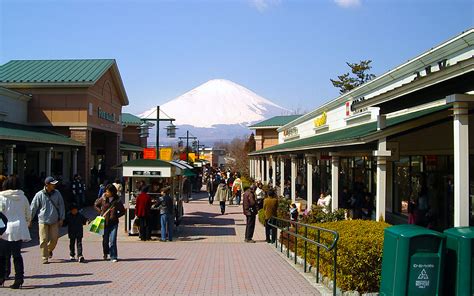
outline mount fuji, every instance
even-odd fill
[[[291,114],[291,110],[282,107],[238,84],[228,80],[220,79],[213,79],[160,106],[160,118],[175,118],[174,124],[178,127],[177,136],[182,136],[188,129],[192,135],[197,137],[201,143],[211,144],[216,141],[227,141],[250,134],[248,125],[279,115]],[[156,106],[138,115],[141,118],[156,119]],[[161,128],[169,124],[160,123],[160,141],[160,145],[170,141],[166,136],[165,132]],[[155,135],[150,135],[149,141],[153,141]],[[154,128],[150,132],[155,133]]]

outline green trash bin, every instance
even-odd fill
[[[441,233],[423,227],[407,224],[387,227],[384,232],[384,239],[380,295],[401,296],[409,295],[424,296],[442,295],[442,289],[443,279],[441,275],[443,268],[445,241],[445,236]]]
[[[446,240],[445,276],[444,277],[445,283],[444,287],[445,295],[457,295],[462,296],[474,295],[474,227],[458,227],[445,230]]]

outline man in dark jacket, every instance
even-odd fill
[[[174,207],[172,198],[169,194],[169,187],[164,187],[161,192],[162,196],[159,198],[160,206],[161,228],[161,241],[166,241],[166,234],[168,234],[168,241],[172,241],[173,216]]]
[[[244,192],[243,199],[243,212],[246,217],[246,225],[245,238],[245,242],[252,243],[256,242],[252,239],[253,237],[255,226],[257,211],[257,205],[255,195],[256,186],[251,184],[251,187]]]

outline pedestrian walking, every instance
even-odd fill
[[[84,207],[86,202],[85,199],[85,184],[83,183],[80,175],[76,174],[72,183],[71,186],[72,191],[76,205],[80,208]]]
[[[172,241],[173,216],[173,200],[169,193],[169,187],[162,188],[161,195],[159,199],[160,205],[161,237],[161,241],[165,242],[168,237],[168,241]]]
[[[208,178],[206,187],[208,194],[209,204],[211,204],[212,205],[214,201],[214,196],[215,196],[218,184],[215,179],[214,175],[212,175]]]
[[[241,175],[238,171],[235,175],[235,179],[232,185],[232,195],[235,197],[237,205],[240,205],[241,201],[241,196],[242,192],[243,184],[242,180],[240,179]]]
[[[277,216],[278,203],[278,199],[276,198],[276,194],[274,189],[270,189],[268,193],[268,197],[264,199],[263,204],[264,215],[265,221],[265,228],[266,242],[269,243],[275,243],[277,236],[277,230],[276,228],[269,225],[270,219]]]
[[[225,214],[225,205],[226,201],[230,194],[229,190],[224,179],[221,179],[220,183],[217,188],[215,196],[215,200],[220,202],[219,203],[222,216],[223,215]]]
[[[63,197],[59,191],[55,189],[58,182],[53,177],[49,176],[44,179],[45,188],[37,192],[32,201],[31,206],[31,218],[35,217],[38,213],[40,248],[42,256],[42,263],[47,264],[49,263],[48,259],[52,258],[54,249],[55,249],[59,235],[59,227],[61,227],[65,218],[65,209]]]
[[[257,212],[257,205],[255,197],[255,193],[256,187],[255,185],[251,185],[249,189],[246,190],[243,196],[243,212],[246,217],[245,242],[251,243],[255,243],[253,237]]]
[[[118,262],[117,235],[119,218],[125,214],[125,209],[117,194],[117,188],[112,184],[106,185],[105,191],[102,197],[97,199],[94,205],[95,208],[98,213],[105,218],[105,226],[102,244],[103,248],[103,257],[106,261],[110,255],[111,262]]]
[[[69,245],[70,255],[70,260],[75,262],[76,258],[76,254],[75,250],[77,245],[77,261],[83,263],[81,262],[85,262],[83,255],[82,241],[83,235],[83,225],[86,225],[89,220],[78,211],[78,207],[76,204],[72,204],[69,212],[66,216],[64,223],[68,228],[68,236],[70,241]]]
[[[148,194],[149,190],[149,186],[145,186],[141,189],[141,193],[138,196],[136,200],[135,212],[135,216],[139,219],[139,237],[141,241],[151,240],[151,224],[152,220],[151,215],[151,208],[152,204],[150,195]]]
[[[14,283],[8,287],[15,289],[20,289],[24,282],[24,265],[21,253],[22,243],[31,240],[30,234],[28,228],[31,218],[30,205],[23,191],[19,189],[19,184],[16,176],[10,176],[3,182],[0,194],[0,211],[8,221],[4,232],[1,236],[0,259],[0,285],[4,285],[6,270],[6,262],[12,255],[14,264],[15,274]],[[5,224],[4,218],[2,221]]]

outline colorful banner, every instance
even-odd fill
[[[143,151],[143,158],[146,159],[156,159],[156,149],[154,148],[144,148]]]
[[[160,150],[160,159],[162,160],[171,161],[172,159],[173,153],[173,149],[170,147],[161,147]]]

